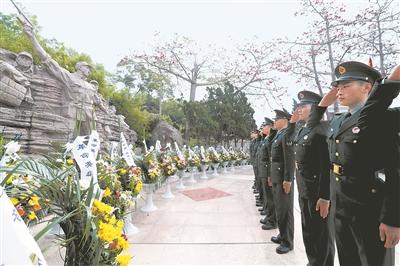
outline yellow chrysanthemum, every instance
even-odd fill
[[[104,192],[103,197],[108,197],[113,193],[111,191],[107,186],[106,189]]]
[[[74,164],[74,160],[72,159],[67,159],[66,162],[67,166],[68,164],[69,166]]]
[[[18,204],[19,202],[20,201],[16,198],[12,198],[14,197],[10,198],[10,199],[14,206]]]
[[[139,193],[142,189],[143,183],[142,185],[142,181],[139,180],[135,185],[134,191],[135,193]]]
[[[100,222],[99,225],[98,235],[100,239],[108,243],[109,243],[115,240],[120,235],[120,231],[119,233],[114,226],[108,223]]]
[[[130,255],[123,255],[121,254],[116,257],[116,262],[121,266],[127,266],[130,261],[132,258],[132,256]]]
[[[124,222],[122,220],[118,220],[116,224],[116,228],[120,231],[122,232],[123,226],[124,226]]]
[[[28,202],[28,203],[30,206],[39,205],[39,200],[40,198],[36,196],[32,196]]]
[[[27,216],[30,221],[31,221],[35,219],[37,219],[37,217],[35,213],[34,212],[30,212],[28,216]]]
[[[124,250],[128,248],[129,246],[129,244],[127,240],[121,236],[119,236],[117,240],[117,243],[116,248],[118,249],[122,249]]]
[[[111,214],[113,211],[113,207],[98,200],[94,200],[93,203],[92,210],[94,214],[107,215]]]
[[[111,243],[115,240],[119,240],[122,234],[123,225],[123,221],[121,220],[117,220],[114,215],[106,222],[104,222],[100,221],[99,225],[98,234],[99,238],[107,243]]]
[[[122,176],[123,175],[127,173],[127,170],[125,169],[120,169],[119,172]]]

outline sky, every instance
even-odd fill
[[[117,63],[125,56],[137,50],[145,50],[151,46],[156,32],[167,39],[172,37],[175,33],[186,36],[194,40],[201,46],[206,47],[209,43],[220,47],[231,48],[233,43],[243,43],[256,36],[261,40],[267,41],[274,38],[286,36],[293,37],[300,34],[307,28],[307,18],[293,16],[300,7],[298,0],[255,1],[251,0],[246,1],[198,0],[173,1],[167,0],[161,1],[83,0],[25,0],[16,2],[25,9],[29,14],[36,15],[41,29],[40,34],[45,38],[54,38],[77,51],[90,55],[95,62],[104,65],[109,72],[115,71]],[[265,100],[259,97],[249,96],[249,100],[255,110],[254,118],[259,126],[265,116],[273,117],[273,113],[266,104]],[[17,12],[9,0],[0,0],[0,11],[7,14]],[[292,99],[296,97],[296,89],[291,89],[292,93],[285,104],[287,108],[291,109]],[[356,8],[361,6],[366,1],[353,1],[349,0],[345,3]],[[196,99],[201,99],[205,94],[205,88],[199,88]],[[293,81],[289,79],[286,86],[292,86]]]

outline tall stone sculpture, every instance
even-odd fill
[[[0,91],[0,102],[14,106],[20,106],[24,101],[28,103],[32,103],[33,101],[30,90],[30,83],[28,77],[32,74],[32,70],[33,62],[32,57],[29,53],[25,52],[21,52],[16,56],[15,62],[11,63],[5,62],[7,61],[0,60],[0,85],[6,89]]]
[[[93,105],[98,102],[94,102],[96,90],[93,85],[86,81],[87,78],[91,70],[91,66],[86,62],[78,62],[76,65],[76,72],[72,73],[63,68],[54,60],[49,56],[39,43],[33,32],[32,28],[28,23],[24,23],[23,30],[31,41],[34,49],[38,54],[49,72],[60,82],[65,86],[64,95],[67,100],[66,104],[64,107],[66,115],[76,120],[80,125],[81,133],[79,134],[86,135],[90,134],[90,124],[94,117]]]
[[[86,63],[77,63],[77,72],[71,73],[61,67],[37,46],[36,49],[38,54],[42,53],[43,66],[33,64],[32,56],[25,52],[17,54],[0,48],[0,130],[6,139],[11,139],[16,135],[21,135],[20,142],[23,152],[29,154],[45,154],[49,152],[52,143],[64,143],[72,139],[76,119],[82,121],[81,134],[88,134],[90,121],[95,120],[100,137],[103,143],[102,147],[107,148],[107,142],[119,141],[121,130],[130,143],[136,142],[137,135],[117,114],[114,106],[109,105],[108,101],[104,100],[98,92],[98,85],[96,81],[86,82],[86,78],[90,70]],[[37,40],[33,35],[31,41]]]

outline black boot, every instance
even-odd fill
[[[281,244],[282,239],[281,239],[280,235],[276,236],[271,237],[271,241],[274,243],[279,244]]]
[[[269,230],[276,229],[277,227],[277,225],[269,223],[270,222],[266,222],[266,223],[262,225],[262,229],[265,230]]]
[[[281,254],[285,254],[294,249],[289,247],[288,247],[282,244],[276,248],[276,253]]]

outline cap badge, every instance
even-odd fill
[[[346,68],[342,66],[339,66],[338,70],[341,75],[342,75],[346,72]]]
[[[300,99],[304,98],[304,94],[303,93],[299,93],[299,97]]]
[[[353,126],[352,131],[354,134],[358,134],[360,132],[360,128],[358,127],[354,127]]]

